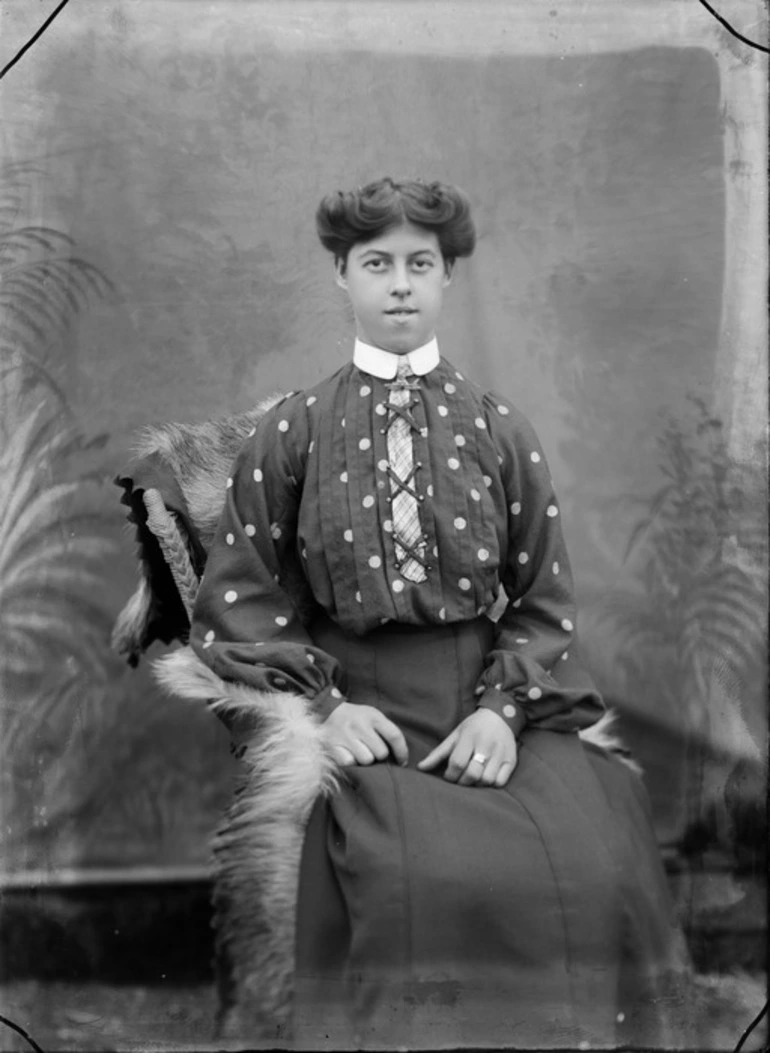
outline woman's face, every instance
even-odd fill
[[[370,344],[397,353],[406,353],[427,343],[435,334],[435,327],[441,311],[444,288],[450,284],[451,268],[444,261],[436,234],[408,223],[389,230],[374,239],[353,245],[346,262],[336,261],[336,283],[347,291],[355,314],[358,338]]]

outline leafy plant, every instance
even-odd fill
[[[731,459],[721,422],[712,416],[702,399],[690,398],[693,417],[688,425],[670,418],[657,442],[663,483],[651,497],[634,499],[643,509],[628,542],[625,559],[630,572],[628,582],[609,596],[598,613],[616,638],[615,652],[627,686],[639,685],[671,713],[679,713],[695,769],[702,769],[704,752],[723,755],[728,763],[739,761],[759,765],[762,752],[747,724],[747,714],[763,712],[766,680],[767,603],[767,550],[765,454],[761,449],[752,463],[740,464]],[[699,821],[710,788],[702,786],[691,809],[690,821]]]
[[[101,297],[113,289],[112,283],[96,266],[75,254],[75,243],[69,235],[50,227],[27,224],[22,218],[30,177],[41,174],[36,166],[28,163],[7,164],[0,169],[0,322],[0,382],[6,382],[6,392],[22,397],[41,381],[66,406],[66,398],[57,377],[56,347],[69,331],[74,321],[95,297]],[[7,386],[10,376],[18,374],[18,384]]]

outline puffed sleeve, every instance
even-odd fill
[[[561,515],[543,449],[530,423],[510,402],[495,395],[486,418],[498,452],[508,547],[503,549],[501,576],[508,602],[497,623],[496,640],[477,688],[478,704],[495,710],[517,734],[528,724],[550,730],[575,731],[595,723],[604,711],[603,702],[574,655],[576,610],[571,569],[561,527]]]
[[[311,699],[315,711],[324,718],[342,701],[340,665],[330,655],[312,645],[301,616],[303,579],[296,542],[296,528],[308,443],[308,428],[301,401],[289,399],[264,415],[241,449],[228,482],[224,509],[210,551],[193,612],[190,642],[197,655],[225,680],[236,681],[261,690],[293,691]]]

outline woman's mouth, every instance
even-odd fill
[[[406,317],[417,313],[416,309],[408,307],[400,307],[398,308],[388,309],[385,313],[392,316],[399,317]]]

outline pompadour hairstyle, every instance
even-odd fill
[[[354,244],[370,241],[391,229],[407,222],[436,233],[443,257],[449,261],[468,256],[474,251],[476,237],[469,199],[463,191],[453,185],[436,182],[427,183],[420,180],[397,182],[388,176],[351,191],[338,191],[323,198],[316,211],[316,225],[321,244],[337,258],[345,261]]]

